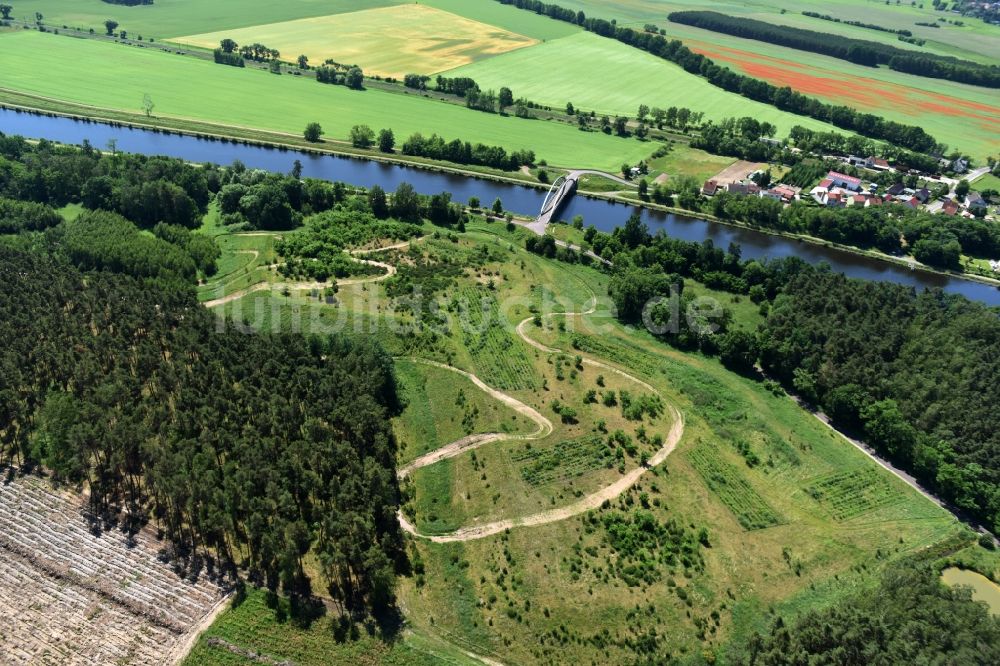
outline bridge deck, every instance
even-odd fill
[[[555,192],[546,198],[546,203],[541,212],[534,222],[527,226],[540,234],[544,232],[546,226],[551,223],[565,203],[575,192],[578,184],[578,175],[575,173],[571,173],[566,176],[564,181]]]

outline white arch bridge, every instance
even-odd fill
[[[580,177],[588,174],[597,175],[612,180],[621,184],[626,188],[634,188],[636,184],[613,175],[600,171],[584,170],[573,170],[553,182],[545,198],[539,214],[535,221],[526,225],[538,234],[544,234],[546,228],[556,217],[565,204],[573,195],[576,191]]]
[[[540,234],[544,232],[546,227],[555,217],[568,199],[575,193],[578,184],[579,172],[571,172],[566,175],[561,176],[553,182],[544,200],[539,214],[535,221],[528,226]]]

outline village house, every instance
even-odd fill
[[[887,189],[886,193],[894,197],[898,196],[904,193],[905,189],[906,189],[904,183],[898,182],[892,185]]]
[[[787,185],[781,184],[770,189],[769,192],[780,200],[785,203],[790,203],[796,199],[798,193],[795,188]]]
[[[833,207],[841,207],[845,205],[846,196],[840,192],[827,192],[823,199],[824,206]]]
[[[871,156],[866,159],[865,166],[870,169],[881,170],[886,171],[891,169],[888,161],[882,158]]]
[[[731,194],[743,196],[750,195],[758,195],[760,191],[760,187],[753,183],[744,183],[731,183],[727,185],[727,192]]]
[[[857,191],[861,189],[861,179],[837,172],[833,171],[829,171],[825,180],[830,180],[834,186],[843,188],[854,191]]]
[[[971,192],[966,197],[966,207],[971,213],[981,212],[985,213],[988,205],[984,198],[979,193]]]
[[[704,183],[701,191],[704,196],[714,196],[714,195],[718,189],[718,183],[714,180],[709,180]]]
[[[945,201],[941,209],[941,213],[952,216],[956,215],[959,211],[960,207],[955,201],[948,199],[950,200]]]

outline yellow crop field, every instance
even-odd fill
[[[432,74],[472,63],[478,60],[536,44],[537,40],[447,12],[422,5],[409,4],[226,30],[175,38],[171,41],[207,48],[216,48],[222,39],[229,38],[240,44],[261,43],[280,52],[284,60],[293,60],[301,54],[307,55],[311,64],[319,64],[330,58],[342,64],[358,64],[368,73],[399,77],[407,73]]]

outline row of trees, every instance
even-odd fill
[[[710,122],[702,127],[699,135],[691,140],[692,147],[699,148],[718,155],[728,155],[754,161],[772,161],[783,147],[761,141],[762,138],[772,138],[776,132],[776,127],[768,122],[762,122],[750,117],[741,118],[728,118],[716,123]]]
[[[474,144],[456,139],[449,141],[435,134],[426,137],[419,133],[415,133],[404,142],[401,149],[403,154],[453,162],[463,164],[480,165],[503,170],[516,170],[525,165],[532,165],[536,159],[533,151],[527,150],[508,152],[502,146],[490,146],[479,143]]]
[[[360,90],[364,88],[364,74],[362,69],[357,66],[345,67],[333,65],[325,65],[315,68],[315,76],[317,81],[321,83],[336,85],[343,85],[351,89]]]
[[[846,20],[826,14],[821,14],[817,12],[807,11],[802,11],[803,15],[828,21],[850,25],[878,31],[910,37],[912,36],[912,31],[905,29],[899,29],[893,28],[880,24],[869,23],[853,20]]]
[[[887,65],[892,69],[928,77],[939,78],[988,87],[1000,87],[1000,67],[985,65],[948,56],[915,52],[879,42],[858,39],[782,25],[775,25],[753,19],[729,16],[711,11],[682,11],[668,14],[670,21],[726,34],[823,54],[868,66]]]
[[[702,76],[712,84],[750,99],[773,105],[782,110],[811,117],[860,134],[920,152],[943,152],[942,146],[921,127],[889,121],[871,113],[863,113],[849,107],[826,104],[785,87],[777,87],[764,81],[736,73],[729,69],[718,65],[705,56],[693,52],[677,40],[667,40],[664,36],[617,25],[613,22],[588,17],[582,12],[577,12],[537,0],[497,0],[500,2],[579,25],[587,30],[619,41],[680,65],[690,73]]]
[[[128,154],[103,154],[87,144],[83,148],[61,147],[44,140],[33,146],[20,137],[0,137],[0,195],[24,201],[32,201],[60,207],[72,202],[79,202],[90,208],[117,212],[143,227],[151,227],[160,222],[192,228],[199,226],[207,205],[220,183],[221,171],[214,167],[193,170],[181,160]]]

